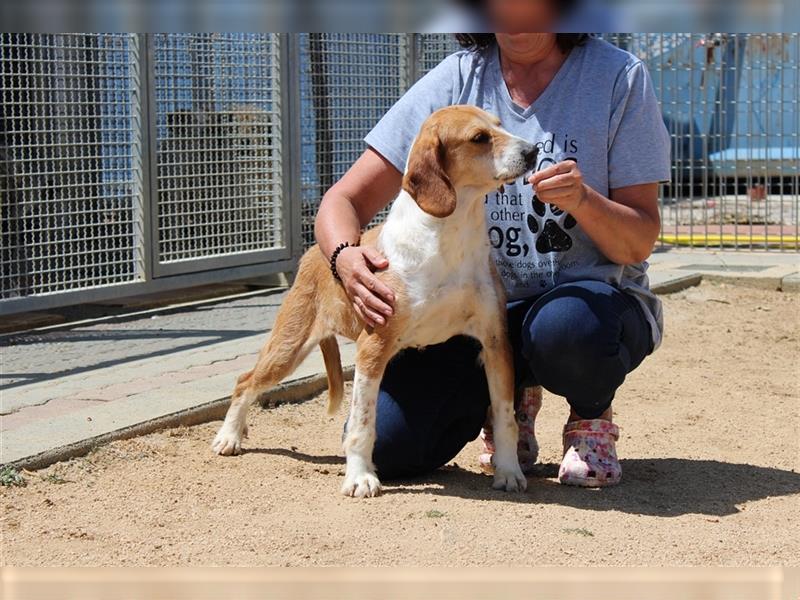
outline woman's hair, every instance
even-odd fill
[[[458,33],[454,35],[461,46],[469,50],[482,50],[497,42],[494,33]],[[590,35],[586,33],[558,33],[556,36],[556,44],[562,52],[567,53],[575,47],[583,45]]]

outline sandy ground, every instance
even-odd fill
[[[331,419],[324,414],[324,395],[304,404],[252,411],[246,454],[232,458],[213,457],[208,446],[219,423],[171,430],[105,446],[88,455],[26,476],[27,488],[1,488],[3,565],[77,565],[437,565],[799,565],[800,445],[798,441],[798,342],[800,335],[798,296],[722,285],[707,284],[664,298],[668,330],[662,348],[629,377],[614,403],[623,434],[618,449],[623,461],[623,483],[614,489],[588,490],[559,486],[554,479],[560,457],[560,428],[566,415],[566,402],[547,393],[537,427],[542,463],[524,495],[491,491],[490,480],[476,469],[477,441],[467,446],[450,466],[415,481],[387,482],[384,496],[358,501],[338,495],[344,469],[340,443],[343,414]]]

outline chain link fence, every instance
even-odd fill
[[[322,196],[364,150],[363,137],[405,90],[458,47],[452,34],[18,34],[0,33],[0,191],[2,195],[2,243],[0,247],[0,311],[12,312],[291,270],[302,250],[313,243],[313,221]],[[672,140],[672,180],[663,188],[661,244],[711,248],[797,250],[800,194],[800,34],[604,34],[606,38],[647,62]]]

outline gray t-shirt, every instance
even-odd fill
[[[670,142],[645,65],[636,57],[604,41],[592,38],[584,45],[573,49],[547,88],[530,107],[523,108],[513,103],[502,76],[497,45],[482,51],[461,51],[449,56],[408,90],[364,139],[367,143],[403,173],[410,146],[423,121],[435,110],[453,104],[473,104],[498,116],[505,130],[539,145],[538,170],[566,159],[577,160],[586,183],[607,198],[611,189],[670,179]],[[597,280],[609,283],[638,299],[651,326],[654,348],[660,344],[663,328],[661,303],[649,289],[647,262],[629,266],[616,265],[604,256],[571,215],[538,200],[529,184],[521,178],[501,192],[494,192],[485,197],[487,225],[494,258],[511,301],[539,295],[558,285],[578,280]]]

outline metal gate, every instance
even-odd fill
[[[280,43],[275,34],[156,34],[149,39],[151,105],[155,110],[150,120],[152,184],[157,196],[153,224],[155,247],[154,276],[160,276],[289,258],[288,235],[284,226],[289,207],[284,205],[282,145]]]
[[[0,296],[5,300],[22,297],[39,296],[99,286],[119,285],[139,280],[143,273],[141,152],[140,109],[137,60],[139,52],[138,37],[130,35],[2,34],[1,111],[3,142],[0,146],[0,191],[2,195],[2,275],[0,279]]]
[[[413,53],[413,36],[408,34],[364,34],[311,33],[299,34],[300,52],[302,138],[301,142],[302,168],[302,241],[305,249],[314,243],[313,222],[323,193],[340,178],[365,149],[363,138],[414,81],[416,64]],[[378,221],[385,215],[385,211],[375,217]]]
[[[297,81],[288,65],[296,49],[288,35],[267,34],[0,34],[0,191],[2,195],[2,242],[0,246],[0,313],[7,313],[113,298],[292,270],[302,249],[292,228],[300,225],[291,197],[299,188],[288,143],[297,130],[289,104],[297,99]]]

